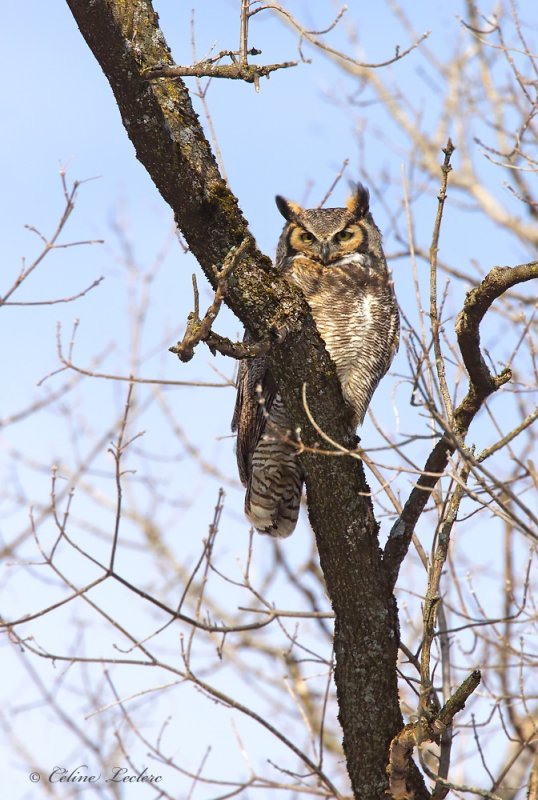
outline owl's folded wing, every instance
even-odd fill
[[[244,485],[248,484],[252,470],[252,455],[265,430],[268,415],[277,392],[276,385],[268,367],[266,357],[260,356],[249,359],[245,359],[240,362],[237,381],[237,397],[232,422],[232,430],[237,432],[236,454],[240,478]]]

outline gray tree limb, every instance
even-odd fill
[[[306,478],[310,520],[315,533],[323,572],[335,614],[335,680],[348,769],[355,795],[362,800],[380,800],[387,786],[386,768],[390,743],[403,725],[399,705],[396,672],[398,633],[396,605],[383,568],[369,491],[360,462],[353,458],[334,459],[306,450],[302,455]],[[148,0],[66,0],[82,34],[111,85],[125,127],[139,159],[174,212],[178,226],[214,289],[218,283],[218,271],[214,265],[222,265],[230,251],[249,236],[246,220],[221,176],[182,79],[148,81],[142,76],[156,65],[170,66],[174,63],[158,24],[158,18]],[[275,341],[268,356],[274,377],[295,425],[300,428],[303,442],[313,448],[318,438],[303,409],[302,392],[305,383],[309,406],[317,422],[330,437],[352,450],[355,445],[349,411],[343,401],[335,370],[300,294],[284,282],[252,239],[228,279],[225,300],[256,340],[267,340],[276,327],[289,333],[282,341]],[[417,770],[413,778],[417,800],[429,797]]]

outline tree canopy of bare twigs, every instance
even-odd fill
[[[66,0],[73,35],[95,81],[111,89],[116,118],[108,123],[140,165],[147,197],[160,195],[175,223],[162,244],[117,213],[107,231],[73,224],[97,181],[71,178],[72,167],[61,166],[57,216],[50,230],[28,223],[36,254],[2,277],[0,311],[5,320],[24,314],[34,336],[11,336],[6,377],[28,368],[37,389],[6,394],[0,413],[6,454],[2,495],[5,608],[1,613],[10,688],[1,724],[22,790],[14,796],[125,796],[214,798],[266,796],[417,800],[461,797],[538,800],[536,550],[538,522],[535,422],[538,417],[537,320],[537,172],[538,42],[536,24],[514,0],[484,9],[471,0],[436,15],[392,2],[372,13],[373,26],[386,25],[385,51],[372,52],[357,9],[241,1],[215,12],[217,21],[233,20],[237,42],[223,34],[204,52],[209,2],[175,10],[186,48],[170,49],[169,5],[144,0]],[[340,205],[347,177],[369,185],[404,320],[401,353],[376,396],[358,439],[331,362],[304,300],[282,277],[261,245],[270,236],[240,210],[249,197],[272,194],[272,164],[292,165],[251,111],[281,100],[275,131],[286,125],[289,148],[300,165],[302,105],[287,112],[286,102],[311,80],[312,69],[332,78],[317,90],[315,118],[338,115],[351,130],[346,151],[335,140],[321,190],[312,158],[293,181],[306,196],[316,186],[319,204]],[[237,359],[264,353],[294,425],[306,481],[304,520],[290,542],[257,537],[244,520],[228,429]],[[39,282],[49,264],[66,257],[78,282]],[[223,118],[236,145],[233,165],[218,130]],[[77,258],[91,266],[90,278],[78,280]],[[35,722],[58,736],[26,734]],[[152,258],[136,253],[140,233]],[[211,110],[226,93],[222,117]],[[85,336],[86,319],[93,319],[94,338]],[[250,164],[263,185],[248,181]],[[315,159],[328,159],[326,142]]]

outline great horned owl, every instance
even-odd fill
[[[344,398],[354,411],[355,424],[361,424],[375,389],[390,366],[399,342],[399,316],[390,276],[382,248],[381,235],[369,212],[369,191],[359,183],[344,208],[306,209],[280,196],[276,196],[276,204],[286,222],[277,247],[276,263],[286,278],[300,289],[308,302],[319,332],[336,367]],[[297,522],[304,478],[287,413],[264,356],[241,361],[238,378],[238,391],[232,426],[237,432],[237,460],[241,479],[246,488],[245,513],[258,532],[280,537],[291,535]]]

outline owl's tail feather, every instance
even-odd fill
[[[277,436],[264,435],[253,452],[252,469],[245,499],[245,512],[251,523],[259,532],[282,538],[289,536],[295,529],[299,512],[304,478],[295,447]]]

